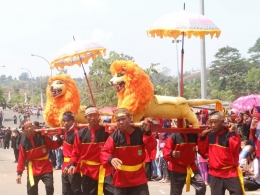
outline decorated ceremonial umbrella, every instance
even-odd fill
[[[252,95],[244,96],[240,97],[234,101],[231,105],[231,108],[235,109],[239,111],[245,111],[250,110],[257,106],[260,106],[260,95],[256,94],[250,94]]]
[[[97,43],[96,42],[86,41],[74,41],[63,48],[61,49],[56,57],[51,63],[51,68],[54,69],[52,68],[60,69],[58,68],[64,69],[65,66],[71,66],[77,64],[78,66],[82,66],[84,73],[88,86],[92,100],[93,104],[96,105],[88,79],[87,75],[84,68],[83,63],[87,64],[90,58],[91,59],[93,60],[98,56],[106,53],[106,49]]]
[[[212,38],[213,36],[220,37],[221,30],[209,19],[203,15],[192,13],[185,11],[185,4],[184,6],[184,10],[177,12],[164,15],[154,22],[152,26],[146,32],[153,37],[157,36],[161,38],[168,37],[174,38],[175,40],[180,36],[182,36],[182,40],[181,61],[181,65],[180,88],[180,96],[183,96],[183,70],[184,48],[184,37],[192,38],[192,35],[196,37],[204,38],[204,36],[209,34]]]

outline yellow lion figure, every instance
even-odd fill
[[[194,112],[193,113],[189,106],[196,106],[216,103],[216,110],[222,111],[222,103],[218,100],[186,100],[185,98],[181,97],[160,96],[154,95],[153,84],[150,82],[149,77],[137,64],[131,61],[120,61],[116,61],[110,66],[110,70],[113,76],[109,83],[116,88],[118,99],[118,108],[127,108],[133,114],[134,118],[134,122],[138,122],[144,117],[154,117],[170,119],[173,118],[181,119],[186,118],[192,123],[194,128],[198,128],[199,124]]]
[[[46,94],[47,98],[46,105],[44,112],[44,118],[46,123],[51,127],[57,127],[62,126],[62,117],[63,113],[67,111],[71,111],[75,116],[75,122],[83,124],[87,123],[87,121],[84,116],[84,112],[85,108],[80,106],[80,97],[78,89],[75,82],[74,81],[71,77],[65,74],[61,74],[59,75],[53,76],[49,78],[49,82],[46,89]]]

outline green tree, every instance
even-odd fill
[[[9,82],[13,81],[13,79],[11,75],[10,74],[7,78],[8,83]]]
[[[260,39],[259,37],[256,41],[255,45],[254,46],[249,48],[248,53],[252,54],[251,55],[251,58],[249,60],[253,62],[253,64],[254,64],[258,65],[260,62]]]
[[[248,90],[248,94],[251,93],[259,93],[260,91],[260,69],[256,68],[254,68],[250,69],[250,70],[246,76],[245,80],[247,89]]]
[[[155,81],[153,77],[155,75],[159,75],[160,74],[157,68],[155,68],[161,64],[159,63],[151,63],[150,67],[149,67],[145,69],[144,68],[144,72],[150,77],[151,82]]]
[[[19,80],[26,81],[30,80],[29,75],[30,74],[26,72],[22,72],[24,73],[21,73],[20,77],[19,75]]]
[[[221,90],[221,91],[216,90],[212,90],[211,95],[211,99],[218,99],[224,101],[234,101],[235,99],[235,95],[233,95],[232,91],[225,91]]]
[[[238,97],[242,94],[245,93],[245,82],[244,80],[246,76],[248,69],[249,71],[250,66],[247,64],[245,59],[241,57],[241,55],[238,49],[227,46],[226,47],[220,48],[216,54],[215,55],[216,60],[212,62],[212,64],[210,74],[210,84],[212,89],[215,89],[219,91],[232,91],[234,96]]]
[[[197,99],[201,97],[200,92],[201,94],[201,81],[200,77],[198,77],[193,80],[195,81],[189,82],[190,83],[185,82],[184,89],[184,94],[185,98],[190,99]]]
[[[0,85],[0,106],[4,104],[6,102],[6,98],[4,96],[4,90]]]
[[[12,97],[12,103],[15,104],[20,103],[24,103],[24,95],[20,94],[14,94]],[[29,99],[28,100],[29,102]]]
[[[1,74],[0,79],[1,82],[6,80],[6,75],[2,75]]]

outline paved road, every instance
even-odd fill
[[[17,164],[13,163],[14,159],[13,150],[11,149],[5,149],[0,148],[0,189],[1,195],[11,195],[19,193],[21,195],[26,195],[26,173],[23,174],[22,180],[22,184],[18,185],[15,181],[16,177],[16,168]],[[170,195],[170,187],[169,183],[161,183],[153,181],[148,183],[150,192],[151,195]],[[62,194],[61,189],[61,171],[54,170],[54,195],[58,195]],[[18,126],[13,124],[13,119],[14,114],[18,115],[19,114],[12,111],[8,110],[4,111],[5,115],[5,119],[4,126],[13,128]],[[44,184],[40,181],[39,188],[39,194],[45,194]],[[190,192],[185,192],[185,187],[184,190],[183,195],[194,195],[195,193],[192,186]],[[44,121],[41,115],[39,119],[35,116],[31,116],[32,121],[38,120],[40,123]],[[260,195],[260,190],[253,192],[247,192],[246,195]],[[210,195],[210,187],[207,187],[206,195]],[[225,195],[228,195],[227,191]],[[0,107],[0,112],[2,109]]]

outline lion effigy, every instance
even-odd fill
[[[85,116],[85,107],[81,106],[80,105],[80,97],[78,89],[75,82],[74,81],[70,76],[64,74],[60,74],[60,75],[53,76],[49,78],[49,82],[46,89],[46,94],[47,98],[46,105],[44,112],[44,118],[46,123],[51,127],[57,127],[62,126],[62,117],[63,113],[67,111],[71,111],[75,116],[75,122],[78,123],[85,124],[88,122],[87,121],[84,116]]]
[[[185,118],[192,123],[194,128],[198,128],[199,124],[196,117],[194,112],[192,112],[190,106],[197,106],[216,103],[216,110],[222,111],[222,103],[218,100],[186,100],[185,98],[181,97],[160,96],[154,95],[153,84],[150,82],[149,77],[137,64],[131,61],[125,61],[116,61],[110,66],[110,70],[113,76],[109,83],[114,86],[117,92],[118,100],[117,108],[127,108],[132,113],[134,118],[134,122],[138,122],[144,117],[154,117],[170,119],[173,118],[181,119]]]

